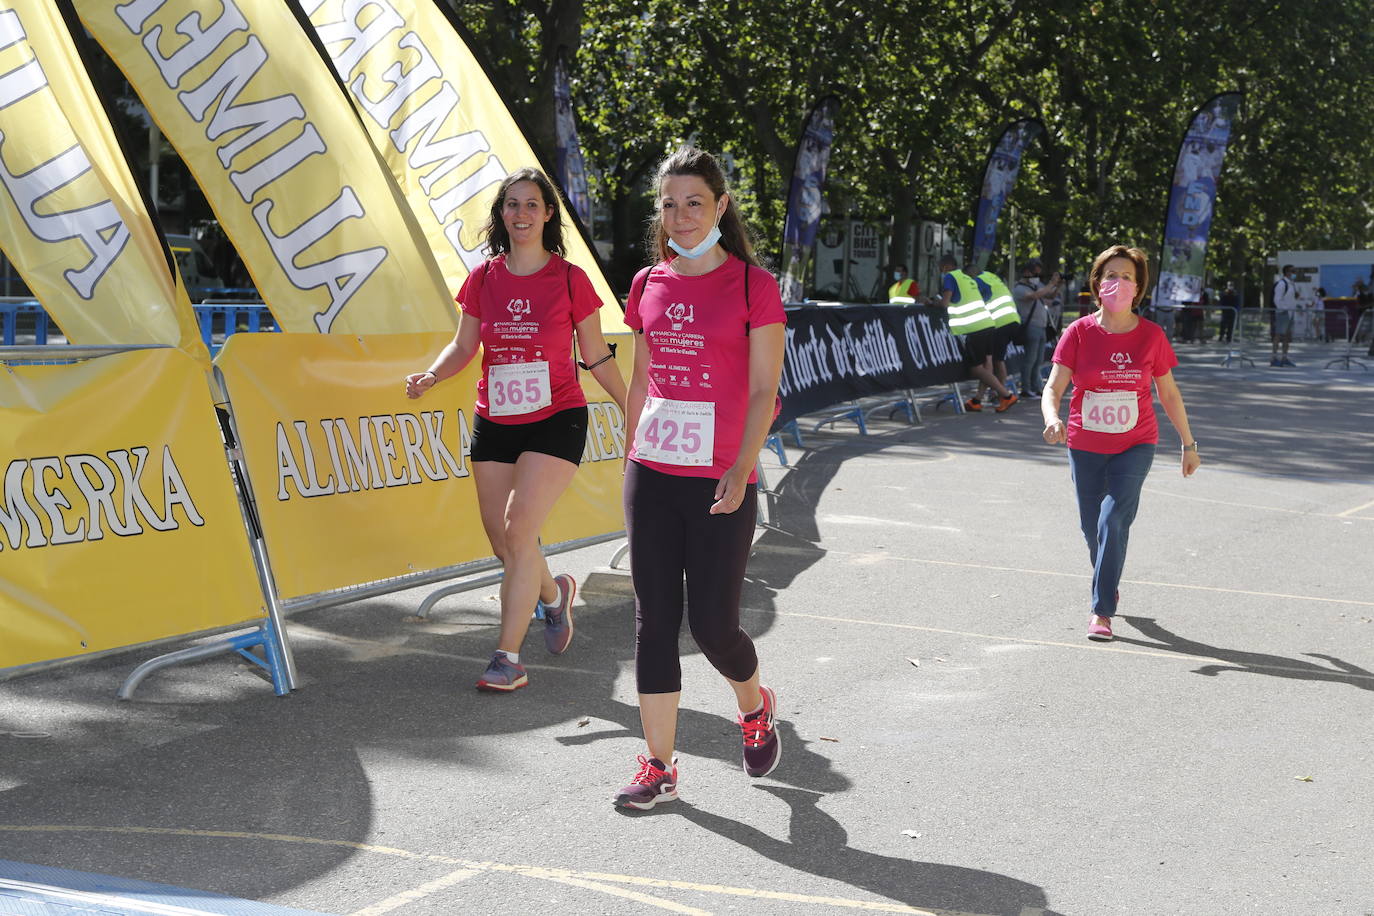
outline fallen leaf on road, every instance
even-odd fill
[[[590,724],[590,717],[584,717],[577,721],[577,727],[584,727]]]
[[[1312,782],[1314,781],[1313,777],[1309,775],[1310,776],[1295,776],[1294,779],[1299,781],[1308,782]]]
[[[904,830],[902,834],[910,838],[918,838],[922,836],[922,834],[918,832],[911,830]]]
[[[919,659],[911,657],[907,657],[906,660],[911,664],[916,667],[920,666]]]
[[[820,740],[830,742],[839,743],[840,739],[833,737],[824,736],[820,736]]]

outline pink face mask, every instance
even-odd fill
[[[1124,279],[1110,279],[1102,282],[1099,288],[1098,298],[1104,310],[1113,313],[1125,312],[1130,309],[1136,293],[1136,285],[1133,281]]]

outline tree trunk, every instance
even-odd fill
[[[1065,224],[1069,194],[1069,179],[1066,164],[1067,149],[1063,145],[1054,143],[1045,132],[1041,138],[1046,151],[1042,164],[1049,192],[1049,206],[1045,214],[1045,220],[1039,255],[1048,271],[1060,270],[1068,274],[1062,262],[1065,236]]]
[[[905,264],[909,276],[915,276],[915,266],[912,262],[911,241],[915,219],[915,197],[910,182],[903,181],[895,189],[892,202],[892,221],[887,262],[887,266]]]

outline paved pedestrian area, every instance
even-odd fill
[[[1042,444],[1036,404],[963,417],[928,409],[922,426],[878,420],[867,437],[840,424],[765,465],[777,495],[752,559],[743,615],[781,702],[784,761],[770,777],[752,782],[742,773],[730,694],[685,635],[680,800],[643,814],[619,813],[609,802],[641,752],[633,676],[633,606],[605,545],[558,557],[553,565],[580,578],[576,640],[565,657],[545,656],[537,631],[526,644],[531,686],[507,697],[472,690],[496,637],[497,610],[493,588],[445,598],[427,622],[411,618],[423,590],[292,618],[301,690],[278,700],[254,669],[226,657],[156,673],[129,704],[113,699],[120,681],[149,649],[0,683],[0,858],[332,914],[645,913],[1233,914],[1374,914],[1374,372],[1331,370],[1295,347],[1296,370],[1220,366],[1216,348],[1181,346],[1180,380],[1205,464],[1191,480],[1178,474],[1177,443],[1167,426],[1131,541],[1115,643],[1086,642],[1088,571],[1063,449]]]

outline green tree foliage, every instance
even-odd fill
[[[450,9],[545,162],[554,161],[553,70],[560,51],[568,55],[575,108],[594,195],[608,215],[597,234],[612,241],[611,279],[622,291],[646,257],[643,244],[656,162],[677,144],[691,142],[724,154],[735,194],[767,257],[778,257],[794,148],[804,119],[820,96],[833,92],[842,97],[827,185],[828,210],[888,227],[892,260],[900,259],[918,219],[932,219],[968,233],[987,152],[1005,124],[1020,117],[1038,117],[1047,133],[1028,150],[1021,177],[999,227],[998,263],[1035,254],[1083,273],[1095,252],[1119,240],[1157,252],[1178,143],[1196,107],[1221,90],[1245,93],[1221,179],[1208,256],[1208,268],[1220,278],[1262,286],[1266,261],[1280,249],[1369,248],[1374,242],[1374,22],[1367,0],[890,0],[432,0]],[[184,230],[213,216],[188,173],[164,143],[159,197],[168,228]],[[149,134],[140,118],[116,108],[131,159],[147,166]],[[125,101],[133,98],[115,67],[95,52],[95,79]]]
[[[559,45],[574,52],[574,102],[597,196],[610,208],[615,276],[620,286],[644,256],[641,245],[654,163],[675,144],[688,140],[730,155],[736,192],[769,255],[778,252],[793,150],[804,117],[821,94],[835,91],[843,98],[827,187],[829,208],[890,226],[894,256],[918,219],[933,219],[971,230],[975,194],[990,145],[1010,119],[1038,116],[1047,133],[1032,146],[998,236],[1005,248],[1015,222],[1019,257],[1035,253],[1084,271],[1094,252],[1118,240],[1157,251],[1179,139],[1196,107],[1218,92],[1239,88],[1245,95],[1221,180],[1208,267],[1222,277],[1260,279],[1264,259],[1281,248],[1365,247],[1374,241],[1374,54],[1374,19],[1365,0],[1154,0],[1146,4],[1112,0],[769,0],[478,0],[454,5],[547,158],[552,152],[551,68]]]

